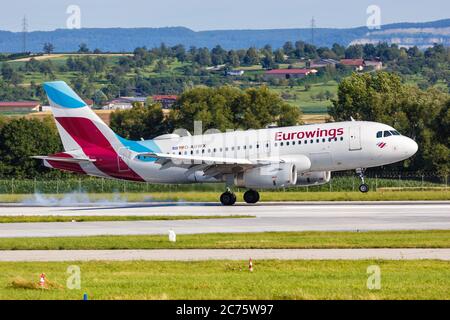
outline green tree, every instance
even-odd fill
[[[95,105],[100,106],[102,106],[107,102],[108,98],[102,90],[97,90],[99,91],[96,91],[93,97],[93,102],[94,100]]]
[[[3,62],[1,72],[3,79],[9,82],[14,85],[16,85],[20,84],[23,80],[23,75],[18,72],[12,68],[9,64]]]
[[[124,138],[134,140],[147,139],[151,139],[168,131],[167,125],[161,105],[155,104],[149,99],[145,105],[139,104],[135,104],[131,110],[119,110],[112,113],[110,125],[115,132]]]
[[[54,51],[54,47],[52,43],[47,42],[47,43],[44,44],[43,48],[43,52],[47,54],[50,54]]]
[[[9,81],[10,81],[13,76],[14,72],[15,72],[11,65],[5,62],[3,64],[2,62],[1,74],[4,80]]]
[[[250,66],[259,64],[260,59],[259,58],[259,54],[256,48],[253,47],[248,49],[244,58],[244,64]]]
[[[174,106],[174,110],[170,117],[171,128],[183,128],[192,132],[194,121],[202,121],[203,129],[217,129],[224,132],[228,129],[256,129],[263,128],[270,124],[275,123],[279,125],[293,125],[298,123],[300,118],[300,109],[284,102],[278,94],[271,91],[266,87],[256,88],[250,88],[243,91],[239,89],[228,86],[214,88],[198,87],[183,93],[180,98]]]
[[[337,121],[346,121],[352,117],[358,120],[364,120],[385,123],[394,127],[404,134],[415,139],[419,146],[419,153],[410,160],[406,161],[405,165],[414,170],[433,171],[444,175],[450,173],[450,163],[448,126],[450,122],[449,107],[449,95],[433,88],[426,91],[423,91],[416,87],[402,84],[400,77],[395,74],[385,72],[354,74],[340,82],[337,99],[333,101],[333,105],[329,110],[330,115]]]
[[[154,71],[158,73],[162,73],[167,70],[167,66],[164,61],[163,59],[159,59],[156,64]]]
[[[274,59],[276,63],[284,63],[285,59],[285,54],[283,50],[284,49],[279,49],[275,51],[274,55]]]
[[[89,53],[90,51],[86,43],[81,43],[79,46],[78,54],[79,53],[83,53],[81,54]]]
[[[350,59],[359,59],[363,57],[364,50],[362,45],[350,45],[345,51],[345,58]]]
[[[47,118],[42,121],[34,119],[19,118],[9,121],[0,128],[0,176],[4,177],[25,178],[33,178],[40,175],[48,174],[48,169],[43,166],[41,162],[30,158],[35,155],[46,155],[56,153],[63,149],[52,118]]]

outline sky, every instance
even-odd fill
[[[280,1],[268,0],[109,0],[1,0],[0,7],[0,30],[21,31],[23,16],[27,17],[29,31],[66,28],[69,16],[66,12],[69,5],[78,5],[81,11],[81,28],[132,27],[156,27],[183,26],[194,30],[243,29],[298,28],[310,26],[312,17],[314,17],[316,26],[340,28],[365,26],[368,18],[366,11],[369,5],[377,5],[380,9],[382,24],[397,22],[423,22],[449,18],[450,0],[429,0],[425,1],[397,0],[287,0]]]

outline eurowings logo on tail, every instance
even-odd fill
[[[56,123],[59,134],[62,140],[65,152],[49,156],[39,156],[34,158],[45,160],[45,164],[53,168],[105,177],[138,181],[144,181],[142,175],[131,167],[125,155],[142,152],[158,152],[160,148],[152,141],[142,142],[132,141],[122,138],[115,134],[85,103],[65,82],[57,81],[43,84],[47,94]]]

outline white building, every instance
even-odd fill
[[[132,108],[134,103],[138,102],[139,103],[145,103],[147,99],[146,97],[119,97],[121,98],[114,99],[108,102],[107,103],[102,109],[105,110],[128,110]]]

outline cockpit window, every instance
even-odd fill
[[[398,136],[401,134],[397,131],[393,130],[390,131],[393,135]]]
[[[384,132],[381,131],[377,132],[376,138],[377,137],[378,138],[382,138],[383,137],[383,133]]]
[[[389,131],[384,131],[384,137],[387,137],[392,136],[391,132]]]

